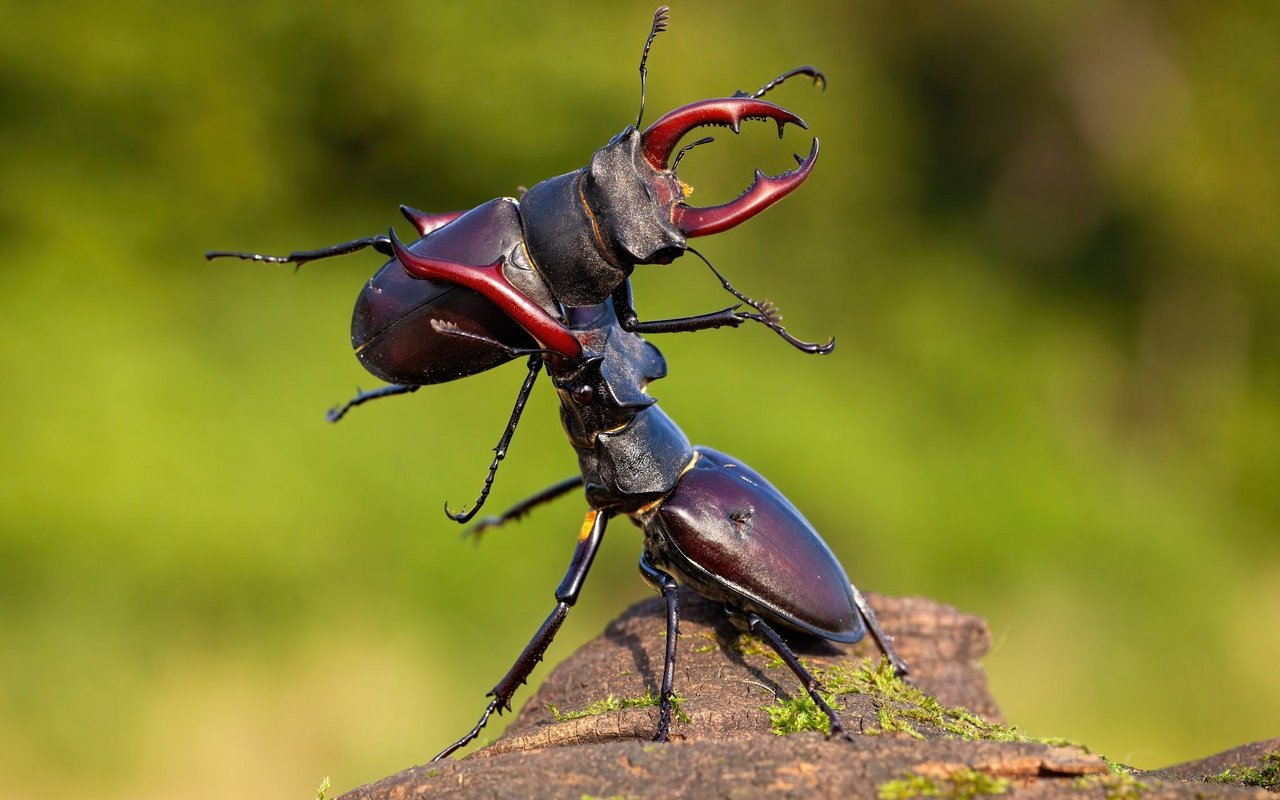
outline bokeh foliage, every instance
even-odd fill
[[[327,773],[341,789],[422,760],[472,723],[489,688],[548,610],[583,508],[569,499],[472,548],[438,510],[472,498],[519,382],[519,366],[368,407],[331,429],[320,412],[369,379],[348,352],[349,305],[378,259],[358,257],[291,270],[200,259],[208,247],[285,252],[385,230],[401,201],[429,209],[463,208],[576,167],[635,115],[637,56],[652,8],[645,4],[207,3],[126,2],[6,4],[0,29],[0,427],[0,796],[303,796]],[[837,335],[841,347],[828,359],[799,357],[760,328],[662,339],[672,372],[654,391],[692,437],[752,462],[806,511],[865,589],[932,595],[989,618],[998,643],[986,666],[1008,718],[1030,733],[1082,739],[1116,759],[1150,767],[1278,733],[1280,645],[1280,156],[1279,6],[1272,4],[1000,3],[678,6],[650,61],[649,118],[686,101],[754,86],[795,63],[818,63],[832,79],[824,95],[798,83],[777,92],[823,139],[816,174],[796,197],[702,249],[746,291],[775,298],[800,336]],[[778,172],[809,140],[793,129],[781,146],[763,125],[694,152],[681,167],[703,204],[732,197],[756,165]],[[551,659],[562,657],[647,589],[636,577],[637,534],[620,520]],[[573,472],[549,390],[539,387],[493,498],[498,507]],[[709,310],[729,301],[692,261],[640,274],[637,305],[649,317]]]

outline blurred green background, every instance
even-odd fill
[[[635,116],[638,56],[654,4],[205,3],[95,2],[6,3],[0,33],[0,464],[0,797],[308,797],[325,774],[342,790],[424,760],[474,722],[484,696],[549,609],[584,508],[574,497],[472,547],[439,510],[473,498],[522,376],[519,365],[364,408],[331,427],[322,412],[372,380],[349,353],[348,318],[355,295],[381,259],[364,255],[293,269],[202,260],[210,247],[285,252],[406,226],[395,205],[461,209],[576,167]],[[816,524],[864,589],[935,597],[988,618],[997,642],[985,666],[1009,720],[1032,734],[1070,736],[1125,762],[1152,767],[1280,733],[1280,321],[1279,4],[1122,3],[678,4],[650,59],[649,120],[683,102],[756,86],[790,66],[814,62],[831,76],[825,94],[797,81],[774,96],[806,117],[824,145],[814,177],[794,198],[701,249],[746,292],[776,300],[798,336],[839,338],[833,357],[803,358],[760,327],[662,338],[672,373],[654,392],[694,440],[729,451],[768,475]],[[756,126],[689,155],[681,169],[703,205],[733,197],[757,166],[779,172],[809,138]],[[496,509],[575,471],[546,382],[534,395],[492,499]],[[639,534],[619,521],[550,660],[559,660],[647,590],[636,574]],[[647,317],[706,311],[729,301],[706,271],[690,259],[639,274],[636,304]]]

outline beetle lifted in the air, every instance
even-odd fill
[[[632,305],[629,275],[639,264],[667,264],[690,249],[687,239],[723,232],[751,218],[799,187],[809,176],[819,155],[817,138],[795,169],[773,177],[757,171],[753,181],[737,199],[705,209],[686,204],[687,188],[677,177],[677,165],[690,148],[713,141],[709,136],[675,150],[682,137],[702,126],[724,126],[737,133],[744,120],[774,121],[781,137],[785,125],[808,126],[798,115],[760,98],[789,78],[803,75],[825,88],[825,77],[812,66],[798,67],[774,79],[755,92],[696,102],[672,111],[641,132],[647,55],[655,36],[666,28],[667,7],[657,10],[641,59],[641,102],[637,120],[594,154],[588,166],[535,184],[519,199],[502,197],[465,211],[430,213],[400,206],[421,237],[409,245],[410,252],[457,265],[449,274],[408,276],[394,257],[388,235],[375,235],[319,249],[278,256],[229,251],[209,251],[206,258],[232,257],[263,262],[300,264],[370,248],[393,258],[365,286],[356,303],[351,338],[359,360],[372,374],[399,387],[386,387],[372,396],[407,392],[411,388],[480,373],[509,359],[492,347],[441,336],[433,325],[466,320],[498,338],[519,334],[520,328],[537,331],[540,316],[562,317],[564,308],[593,306],[612,296],[623,329],[640,333],[687,331],[760,322],[806,353],[828,353],[835,345],[803,343],[787,333],[773,305],[737,295],[742,304],[707,314],[666,320],[640,321]],[[484,282],[522,300],[514,318],[466,288]]]
[[[470,340],[441,333],[442,329],[460,326],[514,348],[578,346],[552,323],[563,318],[566,308],[589,307],[611,298],[623,330],[644,334],[736,327],[749,320],[765,325],[802,352],[825,355],[834,349],[834,338],[822,344],[803,342],[786,331],[775,305],[739,293],[687,240],[724,231],[750,219],[798,188],[810,175],[820,150],[815,137],[807,157],[795,156],[797,168],[774,177],[757,171],[750,185],[734,200],[707,209],[686,205],[687,191],[675,172],[687,151],[714,140],[707,136],[675,150],[682,137],[702,126],[724,126],[737,133],[745,120],[774,121],[781,137],[787,124],[808,128],[800,116],[760,98],[794,76],[806,76],[825,89],[826,77],[813,66],[799,66],[770,81],[754,92],[695,102],[669,112],[642,132],[647,58],[655,36],[666,29],[668,7],[657,9],[640,59],[641,97],[637,119],[592,156],[589,166],[535,184],[520,199],[501,197],[466,211],[431,213],[400,206],[421,237],[407,245],[410,253],[430,259],[434,266],[410,270],[396,258],[389,235],[375,235],[319,249],[278,256],[232,251],[208,251],[206,259],[229,257],[262,262],[301,264],[371,248],[392,258],[369,280],[355,301],[350,340],[363,367],[391,385],[358,394],[353,400],[329,412],[329,421],[337,421],[354,405],[479,373],[511,360],[511,355],[478,339]],[[714,312],[673,319],[640,321],[634,309],[629,276],[638,264],[668,264],[687,250],[702,259],[740,303]],[[509,441],[502,440],[477,503],[468,512],[446,514],[466,523],[482,506]],[[483,296],[482,287],[514,301],[505,312]],[[531,373],[515,404],[517,416],[525,403],[535,373]]]

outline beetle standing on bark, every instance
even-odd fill
[[[441,330],[461,326],[517,349],[533,347],[543,315],[562,319],[565,308],[593,306],[611,297],[624,329],[640,333],[691,331],[760,322],[805,353],[826,354],[834,348],[834,339],[819,345],[798,340],[786,331],[774,306],[740,295],[722,276],[716,275],[741,304],[710,313],[668,320],[640,321],[633,307],[629,275],[638,264],[667,264],[689,250],[688,239],[723,232],[751,218],[799,187],[811,173],[819,151],[816,137],[806,157],[795,156],[798,168],[774,177],[758,172],[748,188],[734,200],[708,209],[686,205],[688,190],[675,173],[680,160],[691,148],[712,141],[708,136],[676,150],[679,139],[701,126],[727,126],[736,134],[744,120],[774,121],[781,137],[786,124],[808,127],[800,117],[760,98],[791,77],[804,76],[825,87],[825,77],[813,67],[796,67],[752,93],[699,101],[669,112],[641,133],[647,56],[655,36],[666,28],[667,7],[657,10],[640,60],[641,102],[637,120],[594,154],[588,166],[535,184],[520,198],[497,198],[468,211],[430,213],[400,206],[421,237],[407,246],[410,252],[468,267],[448,281],[409,275],[394,256],[388,235],[375,235],[319,249],[278,256],[230,251],[209,251],[205,258],[232,257],[263,262],[301,264],[371,248],[392,258],[368,282],[356,301],[350,338],[359,360],[372,374],[392,385],[359,394],[353,401],[329,413],[334,422],[353,405],[482,372],[511,359],[503,351],[483,342],[445,335]],[[513,302],[502,312],[477,289],[487,286]],[[484,494],[469,512],[448,515],[460,522],[468,521],[484,501]],[[522,409],[535,373],[531,373],[515,405]],[[507,443],[502,441],[495,464],[502,459]]]
[[[589,506],[570,565],[555,594],[556,605],[505,676],[491,689],[489,704],[472,730],[434,757],[441,760],[476,738],[493,713],[510,709],[510,699],[543,656],[577,598],[612,517],[624,514],[645,532],[639,571],[667,602],[666,640],[657,741],[666,740],[670,723],[678,623],[678,588],[676,579],[724,607],[739,626],[760,636],[788,665],[829,720],[832,736],[844,732],[837,715],[820,694],[821,686],[774,629],[774,624],[840,643],[858,642],[869,629],[899,676],[909,672],[869,606],[814,528],[779,491],[744,463],[709,448],[695,446],[647,392],[648,383],[666,375],[666,361],[655,346],[620,325],[612,301],[567,311],[565,324],[548,322],[577,345],[541,348],[529,355],[531,373],[547,369],[560,396],[562,425],[577,454],[581,474],[561,482],[477,526],[488,527],[521,517],[534,507],[582,486]],[[396,256],[409,272],[435,274],[452,268],[411,252],[392,235]],[[477,333],[445,328],[442,334],[482,342]],[[492,291],[488,295],[500,308],[518,310],[512,301]],[[516,357],[524,352],[490,339],[488,343]]]

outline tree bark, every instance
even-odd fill
[[[1114,798],[1275,797],[1262,789],[1211,781],[1230,767],[1261,766],[1269,753],[1280,749],[1280,740],[1257,743],[1208,759],[1150,772],[1124,772],[1078,745],[1027,740],[1005,727],[979,662],[990,646],[990,634],[983,620],[924,598],[867,597],[912,669],[909,686],[887,680],[888,672],[877,668],[881,653],[869,638],[851,647],[787,635],[797,654],[831,688],[847,690],[833,698],[848,736],[828,738],[814,731],[775,735],[767,708],[806,695],[795,676],[760,643],[732,628],[718,607],[695,594],[681,595],[681,623],[675,682],[681,716],[673,721],[668,744],[651,742],[659,724],[657,707],[640,706],[574,716],[575,712],[596,711],[610,698],[632,700],[657,691],[663,666],[664,606],[656,599],[637,604],[550,673],[501,738],[464,759],[421,765],[349,792],[340,800],[396,800],[421,797],[561,798],[602,797],[726,798],[971,796],[994,793],[1033,797]]]

